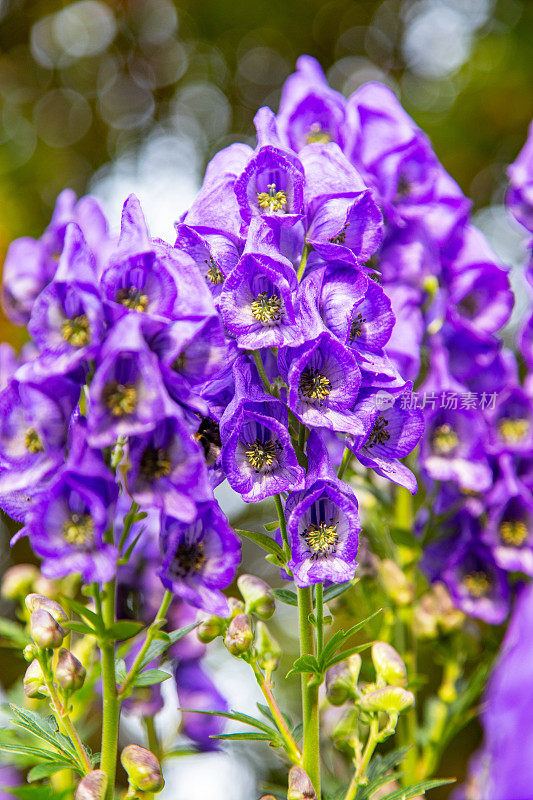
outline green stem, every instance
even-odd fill
[[[371,719],[369,735],[361,760],[358,765],[347,792],[344,800],[354,800],[359,785],[365,781],[365,775],[371,758],[376,747],[379,742],[379,723],[377,717]]]
[[[145,640],[135,659],[129,672],[119,692],[119,697],[124,697],[137,676],[144,658],[156,634],[160,628],[173,597],[173,593],[167,590],[164,595],[160,606],[155,618],[148,629]]]
[[[319,582],[316,586],[316,610],[317,632],[317,653],[320,658],[323,647],[323,584]]]
[[[338,479],[342,479],[351,461],[353,453],[349,448],[345,448],[342,461],[338,471]]]
[[[309,245],[306,243],[304,246],[300,263],[298,268],[297,277],[298,282],[300,282],[303,276],[305,269],[310,249]]]
[[[278,493],[274,498],[279,521],[283,544],[283,549],[288,561],[291,556],[290,544],[289,546],[287,531],[286,522],[282,500],[280,495]]]
[[[304,744],[303,765],[315,789],[317,800],[320,800],[320,754],[319,731],[318,684],[309,680],[309,674],[302,673],[301,683],[303,723],[303,740]],[[313,628],[309,618],[313,610],[311,587],[297,589],[298,597],[300,644],[300,655],[314,654],[314,645]]]
[[[115,640],[106,638],[100,643],[102,670],[103,712],[101,769],[106,773],[108,781],[106,800],[113,800],[114,796],[118,743],[118,735],[120,712],[120,701],[117,694],[115,667]],[[102,613],[105,629],[109,629],[115,622],[115,580],[104,584],[104,596],[102,604]]]
[[[272,388],[268,379],[262,360],[261,352],[258,350],[253,350],[252,353],[257,369],[266,390],[270,394],[272,394]]]
[[[291,761],[296,765],[302,765],[302,756],[272,693],[271,683],[264,676],[254,660],[249,662],[253,670],[258,684],[264,696],[281,735],[286,745],[285,749]]]

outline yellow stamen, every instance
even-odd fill
[[[119,417],[133,413],[137,403],[137,390],[133,384],[121,384],[115,380],[106,385],[103,392],[103,398],[106,405],[114,416]]]
[[[63,538],[67,543],[75,545],[85,545],[93,541],[94,537],[94,523],[90,515],[84,514],[73,513],[70,519],[62,525]]]
[[[436,428],[433,433],[432,438],[433,449],[437,454],[442,456],[449,455],[457,448],[459,441],[457,434],[448,423],[444,423]]]
[[[499,532],[502,542],[507,545],[513,547],[520,547],[526,540],[528,536],[528,532],[527,525],[521,520],[510,520],[508,521],[502,521],[499,527]]]
[[[502,418],[498,424],[498,429],[501,435],[507,442],[516,444],[522,441],[528,433],[530,428],[530,421],[524,418]]]
[[[276,295],[268,296],[266,291],[259,294],[251,304],[252,316],[264,325],[270,325],[279,323],[282,315],[282,300]]]
[[[44,447],[39,435],[36,430],[32,427],[27,430],[25,434],[25,446],[28,451],[33,454],[39,453],[44,451]]]
[[[90,341],[90,327],[87,315],[83,314],[73,318],[64,320],[61,327],[61,332],[64,339],[75,347],[82,347],[87,345]]]
[[[325,376],[321,374],[317,368],[308,367],[302,372],[299,384],[299,388],[303,395],[311,399],[323,401],[330,394],[332,386],[330,380]]]
[[[287,197],[285,191],[276,191],[276,184],[275,183],[268,185],[268,192],[257,193],[257,198],[258,204],[261,209],[266,209],[272,212],[285,211],[285,207],[287,204]]]

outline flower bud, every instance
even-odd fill
[[[57,665],[54,673],[57,683],[65,690],[75,691],[81,688],[85,680],[86,670],[78,659],[67,649],[60,648]]]
[[[88,773],[79,783],[74,796],[74,800],[104,800],[105,795],[107,788],[107,777],[104,771],[99,768]]]
[[[36,647],[34,643],[26,645],[23,651],[23,656],[26,661],[30,662],[37,657],[38,653],[38,649]]]
[[[236,598],[230,597],[228,600],[228,604],[230,611],[229,618],[232,619],[239,614],[244,613],[245,609],[244,603]]]
[[[42,608],[38,608],[32,612],[30,620],[30,633],[33,640],[37,646],[43,649],[59,647],[62,643],[65,634],[64,630],[48,611]]]
[[[307,774],[303,768],[298,766],[293,766],[290,770],[289,775],[287,800],[313,800],[317,797],[312,784]]]
[[[38,609],[43,609],[51,615],[55,621],[61,624],[69,621],[69,617],[61,606],[55,601],[43,595],[34,593],[27,595],[25,602],[27,609],[31,613]]]
[[[258,800],[276,800],[276,798],[272,795],[268,794],[270,795],[264,795]]]
[[[148,750],[137,745],[132,744],[127,746],[122,752],[121,757],[121,762],[128,775],[130,784],[136,789],[148,792],[156,793],[162,790],[164,783],[159,762],[157,758]]]
[[[375,669],[378,676],[386,685],[406,687],[407,682],[406,667],[400,656],[392,646],[385,642],[381,641],[377,641],[372,645],[371,654]]]
[[[335,706],[340,706],[357,695],[357,684],[361,667],[361,657],[357,654],[355,654],[347,660],[335,665],[328,670],[326,674],[326,690],[328,701]]]
[[[203,618],[196,630],[199,641],[206,644],[211,642],[219,636],[223,634],[225,629],[225,621],[221,618],[214,615],[210,615]]]
[[[262,620],[267,620],[272,617],[275,611],[275,602],[274,597],[270,588],[264,581],[253,575],[246,574],[239,577],[237,583],[242,596],[245,602],[245,607],[246,613],[254,614]]]
[[[9,568],[5,573],[2,579],[1,590],[1,594],[5,599],[12,600],[22,599],[33,587],[35,582],[39,576],[39,572],[36,566],[29,564],[20,564]]]
[[[378,576],[387,594],[397,606],[403,606],[411,604],[414,599],[414,591],[413,587],[397,564],[393,561],[389,559],[383,559],[378,566]]]
[[[258,622],[256,626],[255,649],[258,659],[260,667],[264,670],[271,672],[277,668],[282,652],[280,645],[271,634],[266,625],[262,622]]]
[[[236,657],[240,656],[249,650],[253,641],[253,631],[251,625],[251,620],[248,615],[241,613],[232,619],[226,633],[224,643],[229,652]]]
[[[26,697],[33,698],[43,694],[42,688],[43,690],[45,683],[40,663],[36,659],[31,662],[26,671],[23,680],[23,686]]]
[[[384,711],[392,715],[397,715],[402,711],[414,704],[414,696],[412,692],[397,686],[385,686],[362,696],[359,701],[359,705],[363,710],[371,712]]]

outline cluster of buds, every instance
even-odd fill
[[[372,646],[371,655],[376,678],[372,683],[364,683],[359,680],[362,663],[361,657],[357,654],[331,668],[326,675],[326,692],[329,703],[334,706],[342,706],[350,702],[350,707],[346,717],[341,721],[336,730],[336,738],[348,738],[353,741],[353,724],[355,711],[362,722],[369,724],[372,718],[379,720],[381,714],[385,714],[387,719],[386,724],[379,733],[379,740],[383,740],[392,734],[395,730],[399,715],[414,704],[414,694],[407,689],[407,676],[405,664],[395,649],[384,641],[376,641]]]
[[[275,600],[271,589],[265,582],[255,576],[246,574],[240,576],[237,582],[242,599],[230,598],[228,602],[230,612],[227,618],[211,615],[202,619],[197,629],[197,635],[201,642],[208,643],[219,637],[223,637],[226,648],[233,656],[256,660],[257,664],[269,674],[277,668],[281,655],[281,648],[266,626],[265,621],[271,618],[275,611]]]
[[[435,638],[440,634],[449,634],[459,629],[463,624],[465,617],[462,611],[455,607],[446,586],[440,581],[433,583],[429,591],[421,597],[414,610],[414,628],[416,635],[420,638],[431,639]]]

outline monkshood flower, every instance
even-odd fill
[[[228,614],[228,604],[221,590],[227,587],[233,579],[240,559],[240,542],[230,527],[225,516],[216,503],[199,503],[197,518],[193,523],[187,524],[167,516],[163,519],[160,541],[163,563],[159,574],[164,586],[190,604],[207,612],[223,616]]]
[[[208,479],[204,455],[185,424],[176,414],[165,418],[156,423],[154,429],[142,435],[129,437],[128,454],[130,467],[126,479],[129,492],[142,508],[153,506],[162,510],[167,514],[184,522],[192,522],[196,515],[196,502],[212,500],[212,492]]]
[[[215,301],[218,299],[223,288],[225,280],[236,265],[242,251],[242,247],[239,240],[227,234],[206,228],[177,223],[175,247],[189,254],[206,281],[208,287]]]
[[[361,380],[361,373],[353,353],[329,333],[326,332],[296,348],[281,348],[279,352],[279,363],[280,373],[288,385],[288,405],[299,420],[310,427],[325,428],[361,436],[366,433],[369,420],[357,416],[352,410],[356,400]]]
[[[270,415],[266,415],[250,409],[247,402],[236,418],[232,419],[231,432],[224,442],[222,450],[222,467],[231,487],[242,495],[244,502],[257,502],[279,493],[302,488],[305,472],[298,464],[288,429],[288,414],[286,406],[279,401],[274,401],[269,404]]]
[[[290,494],[286,502],[287,530],[291,551],[291,558],[288,565],[298,586],[303,587],[322,582],[344,583],[354,577],[360,527],[357,500],[350,488],[337,478],[331,466],[325,445],[316,432],[312,431],[307,442],[307,452],[310,468],[306,478],[304,490]]]
[[[400,228],[389,229],[385,240],[375,259],[380,271],[382,279],[388,290],[394,287],[408,285],[424,291],[428,281],[432,281],[441,273],[441,261],[438,249],[422,224],[416,221],[412,221]]]
[[[415,381],[420,372],[421,360],[421,344],[423,340],[426,325],[420,308],[421,304],[421,294],[418,288],[405,284],[393,284],[386,285],[386,294],[390,302],[395,321],[390,338],[386,346],[386,352],[394,362],[403,377]]]
[[[518,344],[520,351],[529,370],[533,372],[533,313],[531,316],[527,317],[519,332],[518,339]]]
[[[280,401],[266,393],[258,373],[255,363],[246,355],[241,354],[232,363],[231,399],[227,404],[220,418],[220,432],[224,442],[232,432],[235,421],[245,408],[266,416],[270,416],[283,421],[287,419],[289,415],[284,415],[280,417],[279,406]],[[277,371],[274,359],[269,365],[268,359],[265,359],[267,376],[274,369],[277,376]],[[272,375],[268,376],[273,380]]]
[[[28,329],[43,357],[32,362],[36,374],[67,373],[92,356],[103,338],[105,329],[103,308],[96,282],[96,265],[83,237],[81,229],[71,222],[67,227],[64,246],[54,278],[38,297],[33,306]]]
[[[157,420],[162,418],[171,401],[163,385],[156,355],[151,351],[142,335],[141,315],[126,315],[113,328],[101,349],[95,373],[89,389],[88,419],[90,443],[95,447],[104,447],[114,444],[118,437],[146,433],[153,428]]]
[[[282,140],[298,153],[306,144],[336,142],[342,149],[348,137],[346,126],[346,100],[340,93],[331,89],[319,64],[315,59],[304,55],[298,59],[296,65],[297,71],[288,78],[284,84],[277,118],[278,128]]]
[[[494,407],[487,410],[487,417],[490,423],[490,432],[488,447],[491,453],[498,454],[503,452],[526,453],[531,453],[533,448],[533,401],[519,385],[511,385],[498,395]]]
[[[186,660],[179,663],[175,670],[175,678],[178,691],[178,697],[180,708],[224,712],[228,710],[227,702],[210,679],[195,660]],[[223,731],[225,723],[223,717],[191,713],[182,710],[182,718],[181,731],[203,751],[212,751],[217,749],[217,740],[212,738]]]
[[[507,616],[509,609],[509,585],[504,571],[498,567],[489,548],[476,538],[461,542],[454,548],[441,573],[440,578],[446,585],[456,606],[466,614],[481,619],[490,624],[501,624]]]
[[[107,222],[96,200],[90,196],[84,197],[77,201],[75,193],[67,188],[58,196],[55,208],[50,224],[39,240],[28,237],[23,237],[14,241],[9,248],[3,268],[3,305],[8,317],[17,324],[23,325],[28,322],[35,299],[53,277],[57,268],[57,260],[62,252],[66,226],[71,222],[76,222],[82,230],[91,250],[96,256],[98,263],[103,263],[111,241],[108,234]]]
[[[528,231],[533,232],[533,122],[529,128],[527,141],[513,164],[507,168],[507,173],[510,180],[510,185],[506,197],[506,203],[510,211],[519,222],[526,227]]]
[[[386,396],[386,407],[380,408],[378,402],[380,396],[370,396],[374,401],[377,411],[370,433],[364,437],[348,437],[347,445],[356,455],[362,465],[373,470],[378,474],[406,488],[413,494],[417,491],[416,478],[409,468],[399,461],[410,453],[415,447],[424,431],[424,420],[422,412],[416,409],[410,409],[408,399],[411,393],[412,386],[408,384],[403,392],[394,396]]]

